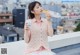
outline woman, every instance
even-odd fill
[[[40,3],[37,1],[33,1],[35,2],[31,2],[28,7],[28,13],[29,19],[25,21],[24,29],[24,39],[27,44],[28,44],[26,52],[26,55],[55,55],[55,53],[51,52],[51,50],[48,45],[48,36],[52,36],[53,35],[53,31],[51,22],[50,21],[50,16],[48,12],[46,15],[46,19],[41,18],[41,16],[40,16],[43,10]],[[25,22],[30,20],[31,22],[31,23],[30,27],[29,27],[27,22]]]

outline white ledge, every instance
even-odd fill
[[[74,32],[72,33],[68,33],[64,34],[56,35],[52,37],[49,37],[49,44],[51,49],[59,48],[62,47],[75,44],[80,43],[80,32]]]
[[[72,32],[74,33],[69,33],[57,35],[52,36],[54,37],[49,37],[48,41],[51,49],[59,48],[62,47],[74,44],[80,43],[80,32]],[[13,42],[2,44],[0,44],[0,55],[1,53],[1,48],[7,48],[7,55],[25,55],[24,52],[26,48],[27,45],[24,41],[24,40],[21,41]]]

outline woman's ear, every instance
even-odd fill
[[[30,12],[34,14],[34,11],[32,11]]]

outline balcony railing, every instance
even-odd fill
[[[9,22],[13,22],[13,19],[11,18],[7,18],[9,19],[0,19],[0,23]]]

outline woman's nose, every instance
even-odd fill
[[[40,7],[41,10],[43,10],[43,7]]]

